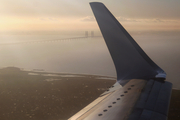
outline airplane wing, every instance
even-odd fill
[[[172,86],[170,82],[165,81],[166,73],[147,56],[146,54],[123,27],[103,4],[98,2],[92,2],[90,4],[98,24],[112,58],[116,69],[117,77],[117,82],[107,91],[101,95],[94,101],[87,106],[69,119],[70,120],[166,120],[167,118]]]

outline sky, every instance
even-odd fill
[[[71,31],[76,30],[95,30],[99,29],[95,20],[91,9],[88,3],[93,1],[86,0],[0,0],[0,32],[5,31],[50,31],[67,30]],[[180,13],[179,15],[180,7],[180,1],[178,0],[118,0],[99,0],[98,2],[103,2],[106,6],[123,25],[127,29],[133,31],[139,30],[141,31],[148,30],[159,31],[180,30]]]

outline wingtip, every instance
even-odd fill
[[[103,3],[99,2],[91,2],[88,4],[92,5],[90,4],[100,4],[105,5]]]
[[[114,63],[116,69],[117,75],[117,79],[119,80],[134,79],[143,79],[156,78],[160,79],[162,78],[164,79],[166,77],[163,70],[151,60],[138,44],[135,41],[130,35],[123,27],[113,15],[106,7],[103,3],[97,2],[90,3],[93,12],[98,24],[105,41],[110,53]]]

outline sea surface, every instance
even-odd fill
[[[116,75],[115,69],[111,58],[105,43],[102,37],[90,37],[86,38],[83,36],[69,35],[47,34],[29,34],[0,34],[0,68],[8,67],[11,66],[18,67],[25,70],[39,70],[49,72],[65,73],[84,74],[88,74],[108,76],[115,77]],[[163,33],[152,33],[148,34],[140,33],[132,34],[132,36],[155,63],[157,63],[167,74],[167,81],[173,82],[173,88],[177,88],[180,89],[180,35],[176,33],[177,34],[168,34],[168,31]]]

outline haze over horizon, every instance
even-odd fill
[[[59,31],[57,30],[66,31],[70,31],[99,30],[99,29],[95,20],[89,4],[92,1],[86,0],[81,1],[79,0],[50,0],[52,1],[44,0],[33,0],[29,1],[17,0],[16,1],[10,0],[0,0],[1,4],[0,5],[0,32],[9,31]],[[116,17],[123,25],[128,31],[135,31],[139,30],[142,31],[146,30],[151,31],[180,31],[180,15],[179,13],[180,9],[179,4],[180,6],[180,0],[163,0],[157,1],[153,0],[149,1],[139,0],[128,0],[124,1],[112,0],[111,1],[105,0],[98,0],[105,4],[108,8]]]

